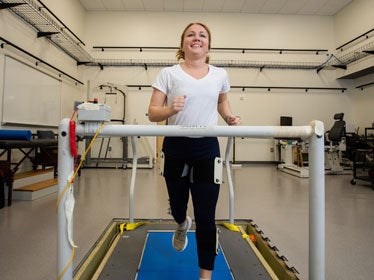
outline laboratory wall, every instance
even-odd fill
[[[332,17],[235,14],[155,13],[138,12],[130,13],[109,13],[87,12],[86,17],[86,40],[91,46],[140,46],[175,47],[179,45],[182,30],[190,22],[204,22],[210,27],[212,34],[212,48],[261,48],[320,49],[333,50],[335,45],[334,36],[334,22]],[[279,125],[280,116],[292,116],[294,125],[306,125],[314,119],[322,120],[329,129],[333,123],[333,115],[338,112],[344,112],[350,127],[355,128],[355,121],[352,114],[352,81],[336,80],[335,70],[322,70],[318,74],[316,70],[288,69],[227,68],[230,83],[233,87],[229,94],[233,112],[241,117],[243,125]],[[161,68],[147,67],[103,67],[92,67],[84,71],[84,79],[90,81],[92,94],[101,84],[125,85],[151,85]],[[328,58],[326,53],[285,53],[253,51],[244,53],[240,51],[211,51],[211,60],[260,61],[279,63],[287,61],[298,62],[323,62]],[[275,161],[274,142],[269,140],[259,140],[237,139],[236,161]],[[92,55],[101,59],[169,60],[175,62],[175,51],[140,50],[108,50],[92,49]],[[129,95],[125,119],[129,124],[135,120],[139,123],[149,124],[146,116],[151,88],[126,88]],[[335,90],[275,89],[250,89],[234,88],[238,86],[287,87],[297,87],[348,88],[344,92]],[[223,147],[226,142],[222,139]]]
[[[345,43],[370,30],[373,29],[374,21],[373,15],[374,5],[374,1],[370,0],[354,0],[345,8],[333,17],[334,21],[334,25],[335,41],[336,47],[340,46]]]
[[[354,88],[352,97],[353,97],[351,106],[352,106],[357,125],[356,129],[358,129],[358,134],[363,135],[366,127],[374,127],[374,85],[361,88]],[[373,83],[374,79],[374,75],[372,74],[355,80],[355,86],[364,85],[369,83]]]
[[[46,62],[52,66],[73,77],[80,81],[82,76],[82,70],[77,67],[76,61],[65,54],[65,53],[48,42],[46,38],[36,38],[38,33],[13,14],[7,10],[0,11],[0,36],[16,46],[4,43],[0,49],[0,87],[1,91],[0,106],[1,114],[3,105],[2,105],[4,85],[5,56],[9,56],[33,68],[37,71],[40,71],[57,79],[61,80],[61,94],[62,98],[61,105],[61,118],[70,117],[74,106],[74,100],[81,100],[86,88],[81,84],[71,79],[45,64],[42,63],[37,59],[17,49],[17,47]],[[22,77],[19,77],[20,83],[22,82]],[[32,131],[37,128],[31,128]]]
[[[48,0],[41,1],[65,24],[68,28],[84,42],[85,26],[84,21],[85,23],[85,17],[86,13],[84,8],[81,5],[79,1],[75,0],[66,0],[62,1]]]
[[[336,47],[339,47],[357,37],[368,32],[374,28],[374,19],[373,15],[374,7],[374,1],[370,0],[355,0],[348,6],[334,17],[334,28]],[[374,121],[374,86],[360,87],[362,85],[373,83],[374,79],[374,74],[367,74],[352,80],[352,104],[351,102],[352,111],[356,126],[360,134],[364,134],[364,128],[373,126]],[[353,63],[349,65],[347,71],[357,70],[374,67],[374,59],[372,54],[358,63]],[[374,43],[373,32],[371,32],[366,35],[358,38],[357,43],[346,46],[354,50],[358,49],[363,45],[371,43],[372,51],[374,48]],[[338,70],[338,76],[342,76],[343,71]],[[339,50],[335,51],[339,54]]]
[[[45,126],[44,124],[30,126],[21,124],[6,124],[2,122],[4,92],[6,80],[4,81],[6,69],[5,61],[7,56],[15,59],[25,65],[25,66],[45,74],[61,81],[60,89],[61,97],[55,100],[56,104],[60,104],[60,118],[70,118],[72,114],[75,100],[82,100],[86,91],[85,86],[71,79],[45,64],[40,62],[39,58],[56,68],[80,81],[82,76],[82,70],[76,66],[76,61],[69,57],[62,51],[51,44],[44,38],[37,38],[37,34],[35,30],[30,27],[9,11],[5,9],[0,11],[0,37],[10,42],[13,46],[1,40],[0,57],[0,129],[15,129],[30,130],[33,134],[38,130],[52,130],[57,133],[58,128],[58,124]],[[36,98],[29,97],[24,100],[32,100],[28,105],[31,113],[33,110],[34,104],[44,102]],[[23,155],[15,150],[12,153],[12,161],[17,162]],[[30,170],[31,165],[31,161],[25,161],[19,170]],[[18,77],[20,84],[30,77],[22,77]],[[18,114],[28,114],[24,110]],[[30,54],[27,54],[19,50],[20,48]],[[24,105],[19,107],[25,108]]]

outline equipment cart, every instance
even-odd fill
[[[360,140],[356,142],[354,151],[353,170],[353,178],[350,184],[355,185],[357,181],[355,180],[361,180],[370,182],[374,191],[374,135],[369,133],[370,130],[374,131],[374,128],[365,128],[365,138]]]

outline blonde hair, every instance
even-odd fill
[[[209,41],[208,48],[210,51],[211,45],[211,33],[209,29],[205,24],[201,23],[191,23],[187,25],[182,34],[179,48],[176,54],[176,57],[179,62],[181,59],[185,59],[185,54],[183,50],[183,42],[185,34],[188,28],[195,24],[198,25],[202,26],[207,32],[208,34],[208,39]],[[205,62],[208,63],[209,63],[210,58],[207,54]]]

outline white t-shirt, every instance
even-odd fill
[[[230,88],[227,72],[224,69],[209,65],[209,71],[206,76],[200,79],[196,79],[184,71],[179,64],[165,68],[161,70],[152,86],[167,95],[167,105],[171,104],[175,96],[186,96],[185,103],[183,110],[172,116],[168,119],[168,124],[173,125],[200,126],[208,126],[217,125],[218,119],[218,114],[217,107],[219,94],[228,92]]]

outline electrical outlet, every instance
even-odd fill
[[[271,154],[272,153],[274,152],[274,148],[272,146],[270,149]]]

